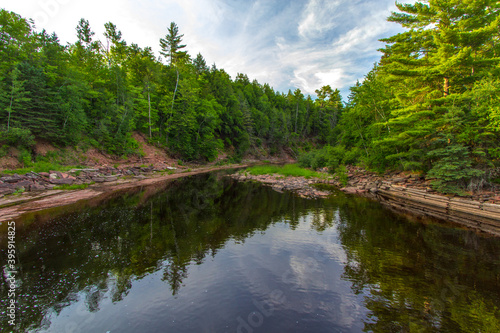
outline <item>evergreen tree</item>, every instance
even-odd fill
[[[170,64],[175,66],[178,62],[187,59],[187,51],[180,51],[187,46],[182,44],[182,39],[184,35],[179,34],[179,29],[175,22],[171,22],[170,26],[169,26],[167,35],[163,38],[160,39],[160,45],[161,49],[160,53],[168,59]]]

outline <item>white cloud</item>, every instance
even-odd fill
[[[39,28],[45,28],[50,32],[55,31],[63,43],[76,41],[75,27],[81,17],[88,19],[98,38],[103,40],[104,23],[111,21],[122,31],[124,39],[130,44],[135,43],[142,47],[150,46],[159,54],[159,39],[165,35],[170,22],[177,22],[189,52],[194,57],[199,51],[206,59],[208,64],[216,63],[218,68],[223,68],[234,77],[239,71],[262,83],[268,83],[278,91],[299,88],[306,94],[314,94],[315,90],[327,84],[340,89],[345,98],[349,87],[369,71],[380,55],[376,50],[383,45],[376,40],[393,34],[398,31],[398,25],[386,22],[386,18],[395,7],[393,0],[289,0],[285,1],[275,0],[147,0],[139,2],[128,0],[89,0],[82,2],[63,0],[26,0],[20,1],[0,0],[0,7],[17,12],[25,17],[34,18]]]
[[[339,0],[310,0],[306,8],[303,19],[299,24],[298,31],[301,36],[307,38],[313,38],[318,35],[320,38],[323,33],[337,26],[339,21],[337,21],[338,15],[336,15],[337,9],[343,2]]]

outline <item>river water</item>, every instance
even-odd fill
[[[338,193],[327,199],[303,199],[288,193],[279,193],[255,183],[239,183],[219,172],[172,181],[159,185],[116,193],[104,199],[97,199],[24,217],[17,222],[16,246],[18,265],[16,296],[18,307],[15,330],[10,326],[5,312],[8,299],[5,273],[1,281],[0,322],[1,331],[32,332],[391,332],[500,332],[500,239],[429,221],[413,221],[394,214],[372,201]],[[7,258],[6,227],[3,223],[0,258],[4,267]]]

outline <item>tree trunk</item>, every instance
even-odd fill
[[[12,109],[13,99],[13,95],[14,95],[12,91],[10,102],[10,105],[8,111],[8,122],[7,133],[9,133],[10,125],[10,121]]]
[[[150,91],[149,82],[148,85],[148,107],[149,115],[148,113],[149,119],[149,135],[150,139],[152,138],[151,123],[151,108],[150,95]]]
[[[176,72],[177,74],[177,78],[176,85],[173,96],[171,108],[171,117],[172,117],[174,106],[175,98],[178,87],[179,79],[179,72],[178,68]],[[166,142],[168,145],[168,134],[167,132],[166,138]],[[168,122],[170,119],[170,118],[166,121]],[[166,128],[166,131],[168,131],[168,128]]]
[[[297,126],[298,116],[299,104],[297,101],[296,113],[295,128],[295,133],[297,133]]]
[[[450,86],[449,79],[448,77],[444,77],[444,84],[443,88],[444,94],[445,97],[449,95],[449,90]]]

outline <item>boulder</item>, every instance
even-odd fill
[[[42,191],[46,189],[46,187],[37,183],[35,183],[31,185],[29,189],[31,191]]]
[[[15,189],[7,188],[0,188],[0,196],[2,196],[14,193],[15,192],[17,191]]]
[[[73,184],[74,180],[72,179],[51,179],[50,182],[51,184],[58,185],[69,185]]]
[[[355,187],[345,187],[340,190],[342,191],[349,194],[356,194],[358,191],[359,190]]]
[[[29,180],[24,180],[16,183],[14,185],[17,190],[24,189],[29,189],[32,184],[33,186],[33,182]]]
[[[23,179],[24,178],[16,174],[12,176],[2,177],[0,179],[2,181],[5,183],[15,183]]]
[[[119,180],[118,179],[118,177],[114,176],[100,176],[102,177],[97,176],[96,177],[92,177],[92,180],[97,183],[111,182]]]

